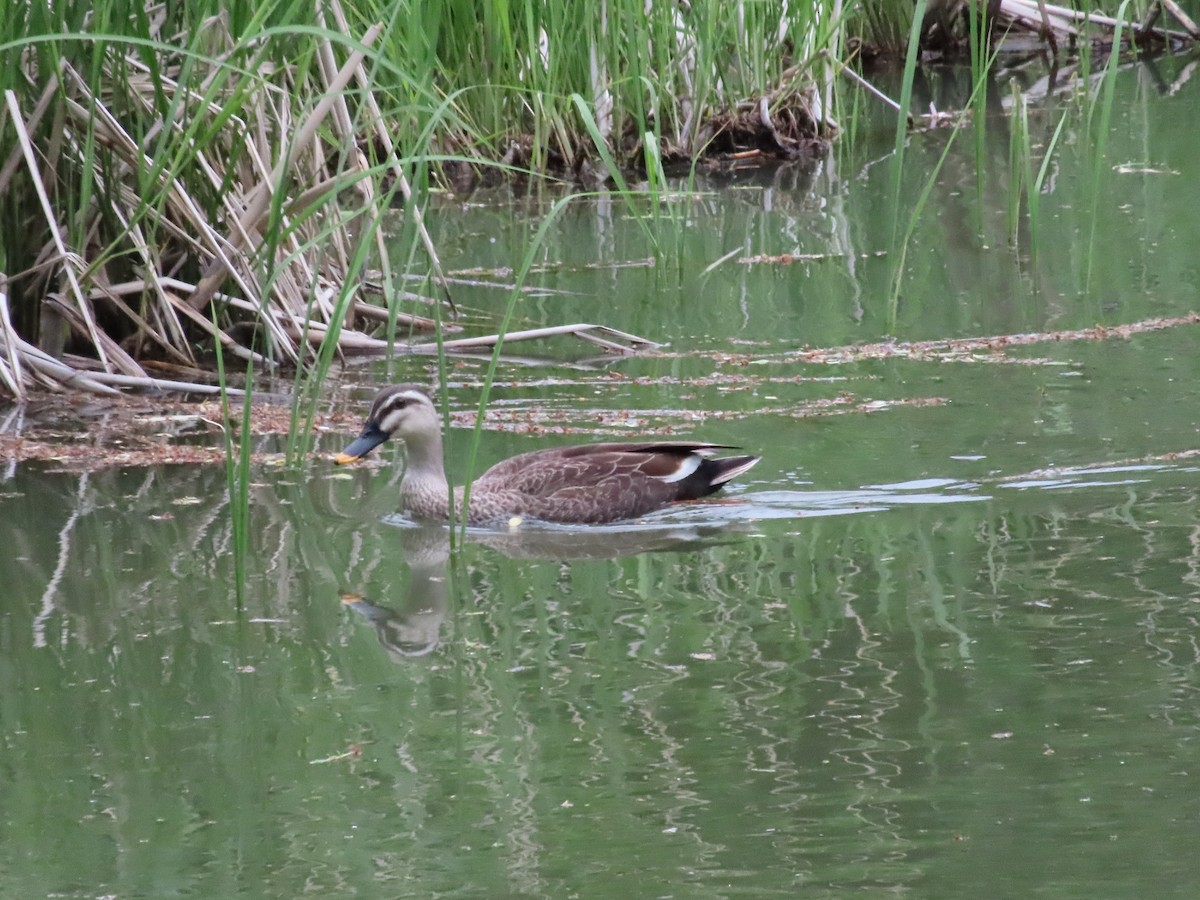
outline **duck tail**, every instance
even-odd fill
[[[708,460],[705,466],[709,473],[709,482],[715,490],[729,481],[745,473],[760,461],[762,457],[754,456],[739,456]]]
[[[727,482],[743,474],[760,461],[761,457],[755,456],[737,456],[702,460],[696,470],[681,483],[680,499],[698,499],[718,491]]]

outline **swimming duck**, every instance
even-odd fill
[[[521,454],[498,463],[479,476],[470,487],[468,524],[485,524],[507,519],[511,523],[526,518],[559,523],[597,524],[646,515],[673,502],[696,499],[712,494],[727,482],[749,470],[761,458],[756,456],[711,457],[729,445],[689,441],[657,441],[638,443],[605,443],[547,449]],[[362,434],[334,459],[339,464],[354,462],[394,435],[405,442],[409,454],[400,489],[401,508],[422,521],[449,520],[449,489],[443,464],[441,422],[432,400],[422,388],[411,384],[382,388],[373,400]],[[462,516],[463,487],[454,489],[456,517]]]

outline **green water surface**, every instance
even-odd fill
[[[1183,315],[1200,307],[1200,157],[1194,152],[1199,83],[1159,90],[1182,66],[1124,72],[1104,158],[1078,114],[1067,125],[1035,233],[1008,223],[1007,138],[1002,117],[989,125],[983,191],[977,187],[973,136],[959,139],[915,229],[897,302],[890,301],[893,222],[906,222],[950,132],[913,134],[897,206],[886,127],[848,142],[820,167],[729,173],[658,209],[607,197],[578,200],[555,225],[512,327],[596,321],[664,343],[661,353],[614,362],[566,339],[510,350],[544,358],[501,363],[480,460],[598,436],[670,433],[741,445],[764,457],[720,502],[598,531],[474,536],[460,549],[394,515],[400,448],[385,448],[387,467],[334,471],[327,458],[352,435],[324,434],[305,469],[254,468],[247,603],[237,611],[225,471],[216,465],[77,471],[6,461],[0,488],[0,897],[850,897],[1195,897],[1200,889],[1200,467],[1198,325],[1098,341],[1058,340],[961,360],[887,358],[836,363],[799,354],[802,349],[1079,329]],[[429,215],[449,270],[514,267],[554,197],[501,194],[440,200]],[[431,379],[430,360],[399,359],[340,371],[329,396],[357,410],[382,382]],[[455,293],[470,322],[491,331],[509,296],[504,289],[461,283]],[[452,361],[446,392],[456,412],[475,408],[483,363]],[[99,407],[66,415],[85,436],[121,426]],[[1034,115],[1043,142],[1064,113],[1060,102]],[[4,410],[5,430],[37,430],[35,413]],[[465,472],[466,431],[449,442],[451,474]]]

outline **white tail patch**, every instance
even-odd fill
[[[681,460],[676,471],[668,475],[660,476],[653,476],[660,480],[668,483],[680,481],[685,479],[696,471],[700,465],[702,460],[700,455],[696,453],[691,453]]]

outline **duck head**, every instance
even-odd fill
[[[359,436],[334,459],[337,464],[348,464],[364,457],[376,447],[394,436],[406,441],[440,435],[440,424],[436,409],[428,394],[419,386],[408,384],[387,387],[379,391],[373,401],[364,426]]]

